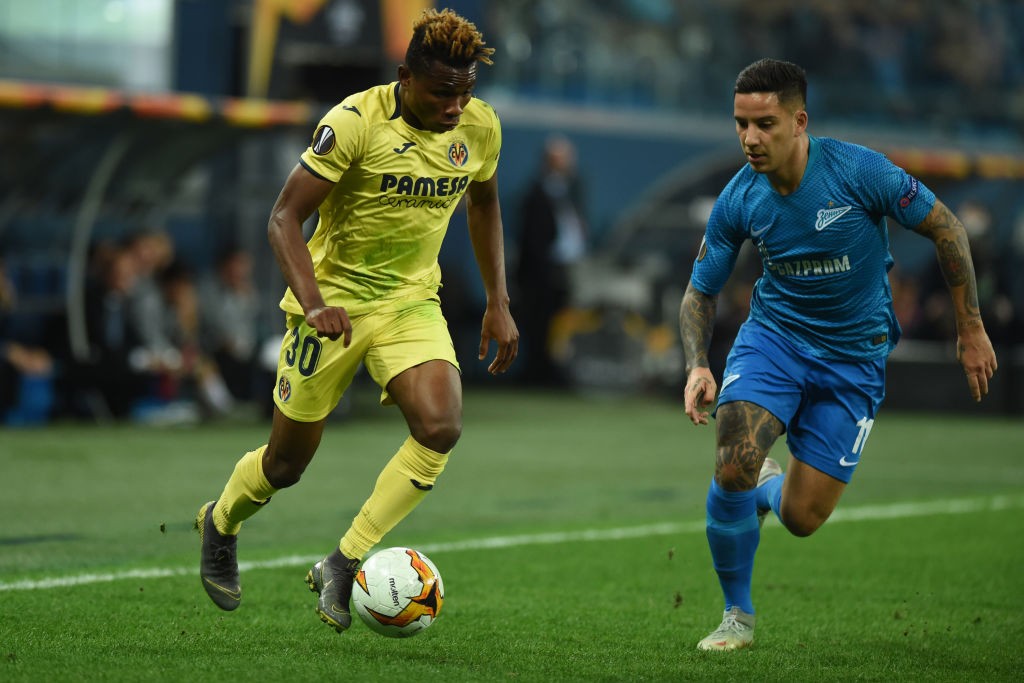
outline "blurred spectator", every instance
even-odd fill
[[[142,420],[163,422],[192,421],[198,417],[196,401],[207,414],[216,415],[226,414],[233,409],[233,401],[216,365],[203,351],[201,345],[199,299],[193,274],[177,256],[173,239],[162,229],[148,228],[131,235],[125,242],[125,248],[134,259],[137,270],[137,281],[130,294],[129,305],[130,322],[141,343],[141,348],[136,351],[137,362],[159,374],[160,380],[157,391],[150,402],[139,407],[135,416]]]
[[[58,353],[51,346],[65,337],[62,330],[55,329],[56,325],[51,316],[31,316],[21,314],[18,309],[18,295],[14,284],[7,274],[4,264],[0,259],[0,423],[11,426],[29,426],[42,424],[49,419],[57,403],[56,388]]]
[[[200,325],[196,287],[190,271],[180,263],[166,260],[174,248],[163,233],[147,233],[135,236],[120,247],[96,246],[88,272],[93,273],[86,290],[86,319],[89,357],[76,365],[73,379],[83,391],[87,411],[96,416],[107,411],[110,416],[164,424],[197,421],[202,406],[210,415],[230,412],[233,402],[214,363],[203,355],[199,341]]]
[[[203,349],[201,343],[201,317],[198,290],[192,271],[176,260],[160,273],[159,282],[162,306],[162,335],[178,359],[178,363],[165,368],[165,386],[168,390],[165,397],[170,400],[188,400],[193,397],[198,400],[202,408],[210,415],[223,415],[232,411],[234,402],[217,365]]]
[[[214,271],[206,276],[200,284],[200,320],[202,348],[213,360],[219,369],[232,396],[241,401],[253,400],[257,373],[257,351],[260,341],[260,306],[255,285],[252,279],[252,258],[248,252],[238,246],[230,246],[219,255]]]
[[[167,307],[161,288],[160,280],[163,274],[175,261],[175,249],[173,241],[167,233],[158,229],[146,229],[132,235],[125,241],[124,247],[135,261],[136,281],[129,295],[129,313],[131,322],[138,334],[144,347],[154,354],[164,356],[164,363],[171,366],[178,365],[177,351],[168,336],[167,331],[168,322]]]
[[[89,355],[75,366],[73,380],[90,404],[88,408],[93,413],[106,413],[115,418],[128,417],[136,404],[144,398],[153,395],[158,384],[158,375],[151,356],[145,350],[143,342],[132,321],[131,300],[138,278],[137,262],[132,253],[125,249],[94,249],[90,270],[99,275],[87,283],[85,299],[87,337],[89,344]]]
[[[577,173],[575,148],[569,140],[560,136],[552,136],[545,144],[539,170],[523,198],[516,275],[519,311],[515,314],[521,330],[520,350],[524,383],[550,385],[564,384],[563,372],[551,357],[549,339],[552,319],[571,302],[572,267],[587,253],[587,232],[582,183]]]
[[[889,272],[889,277],[893,300],[893,307],[899,324],[905,337],[915,337],[922,324],[922,313],[919,281],[915,278],[905,274],[897,263]]]

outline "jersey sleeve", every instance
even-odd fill
[[[717,295],[725,285],[731,274],[739,252],[747,236],[742,226],[741,219],[732,201],[735,179],[721,193],[715,203],[707,223],[706,230],[693,266],[691,282],[696,289],[709,296]]]
[[[314,174],[328,181],[337,182],[352,163],[361,156],[365,141],[365,128],[357,109],[342,102],[327,113],[319,122],[309,146],[301,156],[301,163]]]
[[[481,101],[480,102],[487,111],[487,116],[491,122],[487,148],[485,154],[485,160],[473,178],[474,181],[481,182],[489,180],[496,172],[501,149],[502,139],[501,125],[496,113],[490,105]]]
[[[861,180],[861,188],[874,213],[880,216],[890,216],[906,228],[912,229],[921,223],[931,211],[936,199],[935,194],[919,180],[895,164],[881,153],[863,148],[861,154],[856,157],[858,161],[857,175]]]

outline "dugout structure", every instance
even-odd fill
[[[21,296],[20,307],[25,314],[65,311],[68,321],[69,346],[75,358],[85,356],[83,295],[90,245],[99,240],[116,239],[142,229],[161,226],[173,234],[181,257],[194,268],[209,266],[219,245],[229,242],[247,245],[264,232],[237,228],[250,215],[263,226],[280,181],[275,152],[283,139],[299,147],[323,111],[308,103],[209,97],[192,94],[131,94],[112,89],[0,81],[0,139],[5,150],[0,170],[0,252]]]

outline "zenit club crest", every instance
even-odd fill
[[[464,142],[460,140],[452,143],[448,150],[448,159],[453,166],[457,168],[461,168],[467,163],[469,155],[468,148]]]
[[[282,402],[287,402],[290,398],[292,394],[292,388],[289,379],[285,376],[281,376],[279,381],[278,390],[279,397]]]

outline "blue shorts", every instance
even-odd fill
[[[727,359],[718,401],[718,406],[735,401],[747,401],[768,410],[782,422],[786,429],[789,451],[800,461],[845,483],[849,482],[859,461],[876,415],[885,395],[885,358],[849,362],[817,359],[799,350],[781,336],[760,324],[749,320],[742,325]]]

